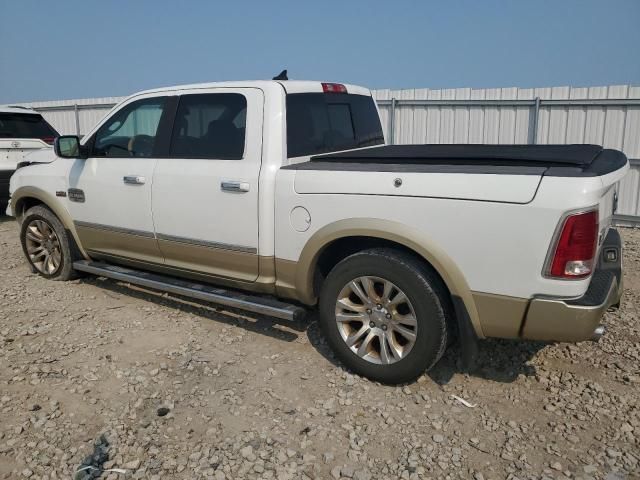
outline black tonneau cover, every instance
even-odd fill
[[[310,170],[417,171],[437,171],[457,173],[469,173],[542,174],[552,176],[600,176],[614,171],[624,166],[627,161],[626,156],[620,151],[608,149],[595,145],[482,145],[472,144],[462,145],[425,144],[421,145],[389,145],[315,156],[307,163],[293,165],[284,168]]]

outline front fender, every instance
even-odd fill
[[[10,203],[12,212],[17,219],[21,220],[25,203],[30,199],[35,199],[46,206],[58,217],[65,228],[71,233],[80,252],[85,259],[89,260],[89,257],[83,248],[80,242],[71,216],[66,208],[57,197],[46,191],[37,187],[29,186],[23,186],[16,189],[12,194]]]

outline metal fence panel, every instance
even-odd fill
[[[621,183],[619,213],[628,222],[640,224],[640,91],[640,87],[620,85],[588,88],[557,87],[528,89],[506,88],[480,89],[454,89],[434,90],[424,89],[375,91],[374,95],[380,107],[387,141],[391,143],[477,143],[500,144],[527,143],[549,144],[592,143],[621,150],[630,158],[632,170]]]
[[[640,86],[617,85],[596,87],[500,88],[478,89],[465,88],[449,89],[417,89],[395,90],[384,89],[373,91],[373,96],[377,100],[386,137],[389,143],[472,143],[506,144],[521,143],[555,144],[574,143],[592,143],[622,150],[630,160],[632,169],[621,183],[619,213],[628,223],[640,224]],[[112,106],[126,97],[106,97],[101,98],[47,102],[35,102],[27,104],[42,112],[46,119],[63,134],[85,134],[108,113]]]

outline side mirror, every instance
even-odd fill
[[[81,146],[79,137],[74,135],[66,135],[57,137],[54,142],[54,151],[57,156],[63,158],[86,158],[85,149]]]

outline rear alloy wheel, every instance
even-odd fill
[[[60,221],[53,212],[43,205],[38,205],[28,209],[21,221],[21,228],[20,237],[24,253],[33,271],[46,278],[57,280],[68,280],[76,277],[76,273],[72,266],[74,258],[73,240]]]
[[[418,326],[413,306],[403,291],[390,281],[379,277],[363,276],[355,279],[346,284],[340,292],[336,303],[335,318],[340,335],[349,348],[361,358],[376,364],[391,364],[401,360],[407,356],[415,344]]]
[[[411,381],[433,366],[441,357],[447,345],[448,329],[448,319],[452,317],[450,300],[446,289],[437,274],[417,256],[390,248],[375,248],[356,253],[339,262],[328,275],[323,284],[319,300],[320,324],[329,344],[342,362],[355,373],[383,383],[396,384]]]

